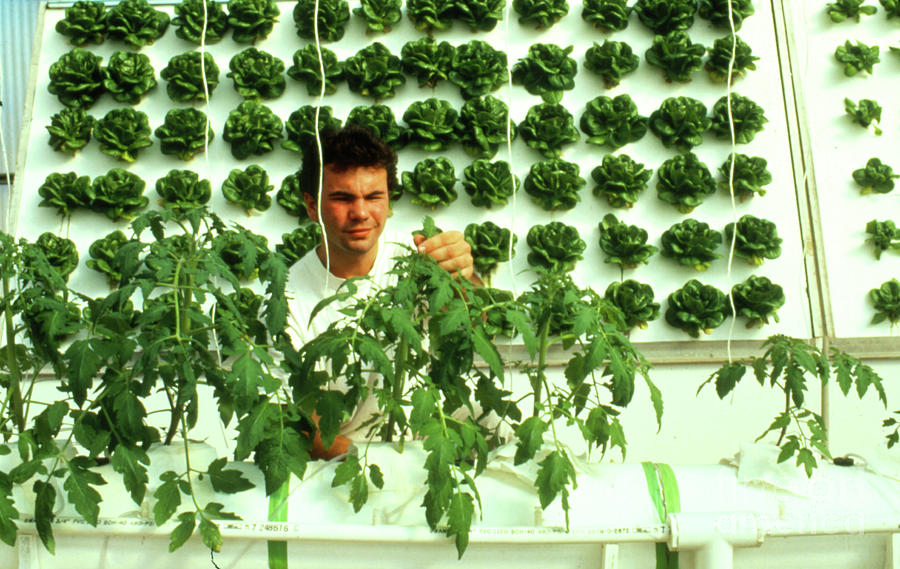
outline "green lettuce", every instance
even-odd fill
[[[735,256],[745,259],[750,263],[757,266],[762,265],[765,259],[774,259],[780,256],[782,239],[778,237],[776,225],[770,221],[747,214],[738,219],[734,249]],[[735,233],[735,223],[726,224],[725,231],[726,241],[730,243]]]
[[[229,28],[228,17],[221,4],[213,0],[183,0],[174,6],[175,17],[171,21],[178,38],[197,44],[205,43],[209,44],[216,43],[223,39]],[[204,30],[205,25],[205,39],[203,36]]]
[[[681,288],[672,293],[668,297],[668,306],[665,314],[665,318],[667,323],[688,333],[691,337],[698,338],[700,332],[709,333],[724,322],[725,318],[730,312],[726,295],[715,287],[703,284],[693,278]]]
[[[149,58],[146,54],[116,50],[110,57],[108,64],[104,71],[104,87],[116,101],[136,105],[146,93],[157,85],[154,69]]]
[[[272,31],[280,15],[280,11],[275,0],[228,0],[228,22],[233,31],[233,40],[238,43],[254,43],[258,40],[265,39]]]
[[[656,34],[666,34],[673,31],[684,31],[692,26],[696,10],[696,0],[637,0],[633,7],[642,23]]]
[[[271,198],[268,194],[275,188],[269,182],[269,176],[265,169],[253,163],[244,170],[232,169],[222,185],[222,190],[227,202],[241,207],[250,214],[252,210],[263,211],[267,210],[271,204]]]
[[[651,113],[648,124],[649,128],[661,141],[666,148],[673,147],[680,151],[686,151],[702,143],[702,134],[710,128],[711,121],[707,116],[707,107],[700,101],[691,97],[681,96],[666,98],[659,108]]]
[[[873,324],[879,324],[887,319],[893,327],[900,322],[900,282],[896,279],[892,279],[883,283],[879,288],[871,289],[869,293],[869,297],[875,310],[875,314],[870,322]]]
[[[763,108],[752,100],[734,92],[731,96],[731,114],[728,113],[728,101],[727,96],[721,97],[713,106],[711,112],[711,131],[720,137],[730,138],[732,126],[736,143],[743,144],[751,142],[757,133],[764,129],[764,124],[769,121],[765,116]]]
[[[612,98],[602,95],[588,101],[580,120],[580,127],[587,137],[587,142],[600,146],[605,145],[614,150],[618,149],[626,144],[640,140],[647,133],[648,117],[639,115],[637,107],[628,94],[622,94]]]
[[[267,106],[252,100],[248,100],[241,103],[236,109],[231,111],[226,120],[223,132],[223,140],[231,144],[231,154],[238,159],[248,158],[251,154],[261,155],[273,150],[275,143],[283,138],[283,126],[280,118]]]
[[[879,136],[883,133],[879,126],[882,114],[882,108],[876,101],[869,99],[861,99],[858,104],[848,98],[844,98],[844,104],[845,112],[853,119],[855,123],[863,127],[867,128],[871,126],[875,135]]]
[[[630,208],[635,204],[640,193],[645,190],[653,172],[624,154],[616,155],[606,154],[603,158],[601,164],[593,169],[591,175],[596,184],[593,190],[595,196],[604,196],[612,207],[621,207]]]
[[[153,132],[160,141],[161,152],[166,155],[173,155],[185,161],[191,160],[196,154],[203,151],[207,144],[213,140],[214,135],[211,127],[208,123],[206,114],[199,109],[191,108],[174,108],[167,112],[163,124]]]
[[[375,42],[363,48],[354,55],[346,59],[344,63],[344,76],[351,91],[361,95],[381,99],[394,96],[396,88],[404,84],[406,80],[401,68],[401,61],[399,57],[392,54],[386,46],[379,42]]]
[[[767,277],[751,275],[747,280],[732,287],[732,296],[736,314],[748,318],[747,328],[758,327],[768,323],[769,318],[773,318],[775,322],[778,322],[777,310],[785,304],[785,297],[782,287],[772,282]]]
[[[440,151],[445,149],[458,138],[458,113],[448,101],[432,97],[422,101],[415,101],[411,103],[403,115],[403,120],[408,125],[407,136],[408,142],[417,146],[426,151]]]
[[[520,24],[533,26],[539,30],[549,28],[564,17],[568,12],[568,5],[567,0],[513,0],[513,8],[519,15],[518,20]]]
[[[389,106],[380,104],[357,106],[350,110],[346,121],[347,125],[356,125],[365,127],[371,130],[376,136],[395,150],[403,149],[407,142],[407,133],[405,127],[398,125],[392,110]]]
[[[172,169],[163,177],[157,180],[155,186],[156,192],[162,199],[162,206],[176,211],[196,208],[209,202],[212,194],[211,185],[208,179],[200,179],[196,171]]]
[[[489,276],[497,267],[499,263],[511,260],[510,249],[514,250],[517,240],[517,236],[511,233],[509,229],[501,227],[490,221],[486,221],[481,224],[470,224],[466,226],[464,233],[465,239],[471,247],[475,270],[482,276]]]
[[[626,0],[585,0],[583,3],[583,8],[581,16],[584,21],[590,24],[595,28],[605,32],[621,31],[627,28],[629,15],[632,9],[627,6]]]
[[[87,267],[105,275],[108,283],[111,288],[115,288],[121,280],[122,276],[122,268],[116,258],[119,251],[123,245],[130,241],[121,230],[116,230],[103,237],[94,241],[89,248],[90,259],[86,260]]]
[[[286,82],[283,74],[285,66],[283,61],[269,53],[251,46],[233,56],[229,63],[229,72],[225,75],[233,80],[235,89],[242,97],[249,99],[272,99],[280,97],[286,88]]]
[[[453,45],[445,41],[439,43],[429,36],[425,36],[416,40],[406,42],[401,49],[401,60],[403,71],[417,79],[419,87],[426,87],[434,88],[440,81],[448,79],[455,50]]]
[[[153,145],[150,139],[151,131],[148,118],[145,113],[130,107],[112,109],[102,118],[97,121],[94,136],[100,145],[100,151],[106,154],[127,162],[134,162],[140,149]]]
[[[456,200],[458,194],[455,188],[457,180],[453,164],[445,157],[441,156],[437,158],[427,158],[417,163],[412,172],[404,171],[401,176],[403,191],[411,195],[411,203],[435,208],[439,206],[446,206]]]
[[[123,0],[109,8],[106,17],[107,38],[123,41],[133,48],[138,48],[152,44],[164,35],[170,21],[168,14],[162,11],[154,9],[147,0]]]
[[[581,198],[578,191],[587,183],[580,175],[580,169],[578,164],[566,161],[558,158],[541,161],[532,164],[528,173],[525,178],[523,187],[526,191],[540,207],[546,211],[567,210],[574,208]]]
[[[729,189],[729,179],[732,178],[735,195],[742,201],[755,195],[762,196],[766,194],[765,186],[771,183],[773,178],[767,167],[767,161],[761,157],[751,157],[740,152],[729,156],[719,169],[721,180],[718,185],[725,190]],[[732,177],[732,161],[734,161],[733,178]]]
[[[573,270],[576,262],[582,259],[586,244],[581,238],[576,228],[554,220],[545,225],[535,225],[529,229],[526,240],[530,250],[527,259],[530,266],[550,272],[569,272]]]
[[[755,61],[761,59],[752,53],[751,47],[740,38],[730,35],[715,40],[712,46],[709,50],[705,68],[712,80],[718,82],[724,82],[728,80],[729,66],[731,66],[731,82],[744,76],[746,70],[756,70]],[[732,63],[732,54],[735,58]]]
[[[755,11],[752,0],[698,0],[698,15],[702,18],[708,20],[713,26],[726,29],[730,29],[733,24],[735,31],[740,30],[744,20],[753,15]],[[731,13],[730,18],[728,5],[729,1],[731,5]]]
[[[507,82],[507,56],[505,52],[495,49],[488,43],[482,40],[470,40],[469,42],[459,45],[454,54],[449,76],[449,80],[460,89],[460,92],[465,99],[489,94]]]
[[[322,89],[322,77],[319,59],[315,44],[309,44],[295,51],[292,57],[293,65],[287,69],[287,74],[293,79],[305,83],[307,92],[311,96],[318,95]],[[329,95],[334,94],[337,89],[336,83],[343,78],[343,63],[339,62],[335,53],[328,48],[320,46],[321,54],[325,75],[324,94]]]
[[[578,131],[574,125],[574,119],[570,112],[561,104],[547,103],[541,103],[530,107],[525,117],[519,125],[519,133],[528,146],[537,151],[547,158],[555,158],[561,155],[563,146],[579,141]]]
[[[317,26],[319,40],[323,42],[335,42],[343,38],[350,16],[349,3],[345,0],[298,0],[293,9],[293,19],[295,23],[297,35],[302,38],[315,41],[316,37],[313,14],[317,14]]]
[[[282,242],[276,245],[275,249],[285,260],[288,266],[292,265],[318,246],[321,241],[321,224],[309,222],[301,225],[289,233],[282,234]]]
[[[864,195],[874,192],[881,194],[885,194],[891,192],[895,185],[893,180],[900,177],[900,175],[894,174],[893,169],[888,164],[883,164],[879,158],[872,158],[867,161],[866,167],[855,170],[852,175],[853,179],[861,188],[860,192]]]
[[[64,107],[61,111],[53,115],[49,124],[46,128],[49,133],[48,143],[53,149],[73,156],[87,145],[90,140],[96,121],[93,116],[87,114],[82,108]]]
[[[658,34],[654,36],[651,47],[647,50],[645,56],[648,63],[661,69],[667,82],[689,82],[694,72],[698,70],[703,66],[702,59],[706,49],[702,44],[691,42],[690,37],[687,32],[675,30],[662,35]]]
[[[489,209],[496,205],[502,206],[507,204],[508,200],[520,185],[518,177],[511,173],[509,164],[504,161],[492,162],[486,159],[477,159],[464,169],[464,178],[462,182],[463,189],[471,196],[472,205],[476,207],[485,207]]]
[[[890,250],[900,253],[900,228],[897,228],[894,222],[890,220],[880,221],[873,219],[866,224],[866,233],[871,236],[865,240],[873,246],[874,253],[876,260],[880,259],[882,252]]]
[[[657,192],[659,199],[672,204],[682,213],[689,213],[704,201],[705,197],[714,194],[716,185],[708,168],[692,151],[683,154],[679,154],[663,162],[658,169]]]
[[[92,183],[92,199],[89,206],[92,211],[105,214],[112,222],[123,218],[130,219],[149,204],[149,198],[143,195],[146,185],[145,181],[132,172],[119,168],[113,168],[105,174],[95,177]]]
[[[874,65],[880,62],[879,52],[880,52],[879,46],[869,46],[858,40],[854,45],[848,39],[844,44],[836,48],[834,56],[837,61],[843,65],[844,76],[851,77],[863,72],[874,73]]]
[[[86,109],[91,107],[104,92],[104,73],[101,65],[102,57],[82,48],[75,48],[60,56],[49,68],[49,78],[48,91],[57,96],[60,102],[67,107],[82,108]]]
[[[458,137],[466,153],[476,158],[492,158],[496,155],[501,144],[506,144],[508,136],[512,141],[517,135],[516,124],[509,120],[509,111],[506,103],[491,95],[483,97],[471,98],[464,103],[460,112],[458,124]]]
[[[661,254],[675,260],[681,265],[691,267],[699,271],[704,271],[709,268],[711,262],[722,256],[714,252],[722,244],[722,234],[710,228],[708,224],[690,218],[673,225],[661,235]]]
[[[660,304],[654,301],[654,291],[650,285],[641,283],[632,279],[621,281],[612,281],[605,291],[604,298],[621,311],[625,321],[626,329],[631,329],[636,326],[642,329],[646,329],[649,322],[658,318],[660,313]]]
[[[651,256],[658,251],[658,248],[647,243],[648,239],[647,231],[635,225],[631,225],[619,220],[612,214],[606,214],[598,226],[600,235],[599,240],[600,249],[607,255],[603,262],[619,265],[620,269],[634,268],[641,264],[647,264]]]
[[[601,77],[606,87],[611,88],[617,86],[625,75],[632,73],[639,67],[640,58],[633,51],[630,45],[624,42],[605,40],[602,45],[595,42],[585,51],[585,68]]]
[[[106,8],[103,2],[99,1],[78,0],[65,10],[65,16],[55,24],[55,31],[69,38],[69,43],[76,46],[80,46],[90,42],[98,44],[102,43],[106,34]]]
[[[160,77],[167,81],[167,94],[172,100],[183,103],[195,101],[204,101],[206,97],[204,90],[204,83],[201,73],[201,53],[197,51],[191,51],[171,57],[165,68],[160,73]],[[206,82],[206,89],[210,97],[217,86],[219,81],[219,69],[212,56],[209,52],[203,52],[203,72]]]
[[[382,32],[386,33],[390,32],[393,26],[401,21],[402,15],[402,0],[361,0],[359,6],[353,9],[353,14],[364,19],[368,33]]]
[[[554,44],[542,43],[537,43],[530,46],[526,57],[519,60],[512,68],[512,80],[514,84],[522,84],[530,94],[541,96],[544,101],[550,103],[559,103],[562,99],[563,91],[573,89],[575,84],[574,78],[577,73],[577,63],[570,55],[574,48],[570,46],[563,48]]]
[[[76,208],[88,207],[92,199],[91,188],[91,179],[87,176],[78,176],[75,172],[61,173],[55,172],[48,175],[38,189],[38,193],[41,198],[39,207],[54,207],[60,216],[69,216]]]
[[[306,149],[311,147],[315,142],[316,130],[320,132],[326,129],[337,129],[341,127],[341,120],[332,116],[332,110],[330,106],[318,107],[318,120],[316,124],[316,105],[304,105],[292,112],[285,124],[286,138],[280,145],[284,148],[302,154]]]

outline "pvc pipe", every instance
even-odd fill
[[[694,569],[732,569],[734,565],[733,556],[733,546],[724,539],[714,539],[698,550],[695,556]]]
[[[707,513],[683,512],[669,514],[667,521],[670,529],[668,542],[670,549],[675,551],[689,549],[701,549],[716,541],[723,541],[730,546],[745,547],[762,545],[764,535],[760,530],[757,515],[747,512],[713,512]]]

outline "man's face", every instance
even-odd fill
[[[324,225],[329,248],[333,260],[342,257],[347,259],[371,256],[372,262],[377,252],[378,240],[384,228],[384,223],[390,212],[387,173],[383,167],[357,167],[337,172],[326,164],[324,171],[321,205],[322,221]],[[308,194],[304,194],[309,217],[314,221],[319,221],[316,200]]]

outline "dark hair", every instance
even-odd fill
[[[320,136],[322,151],[322,163],[340,172],[354,167],[381,167],[386,170],[389,196],[395,196],[399,186],[397,175],[397,156],[395,151],[382,141],[368,128],[357,125],[348,125],[339,129],[332,128],[321,131]],[[302,191],[315,197],[318,196],[319,178],[319,158],[315,140],[313,138],[309,145],[304,149],[301,170],[299,174],[300,187]]]

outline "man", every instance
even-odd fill
[[[319,199],[319,155],[314,145],[304,152],[300,182],[310,219],[324,225],[323,242],[293,266],[289,278],[289,289],[294,295],[291,305],[296,342],[302,344],[317,336],[339,317],[339,306],[331,304],[309,323],[309,315],[320,300],[334,294],[344,279],[368,275],[379,284],[385,285],[392,258],[399,252],[382,239],[386,223],[391,214],[390,197],[398,188],[396,153],[364,127],[348,126],[342,129],[325,131],[321,136],[323,172],[321,199]],[[475,280],[470,246],[459,231],[448,231],[427,239],[421,235],[415,235],[414,244],[421,253],[429,255],[446,270]],[[375,411],[374,399],[370,398],[359,406],[354,416],[342,425],[341,434],[330,448],[325,449],[316,434],[312,456],[328,458],[347,452],[350,442],[349,436]],[[359,293],[366,294],[368,288],[363,281]]]

